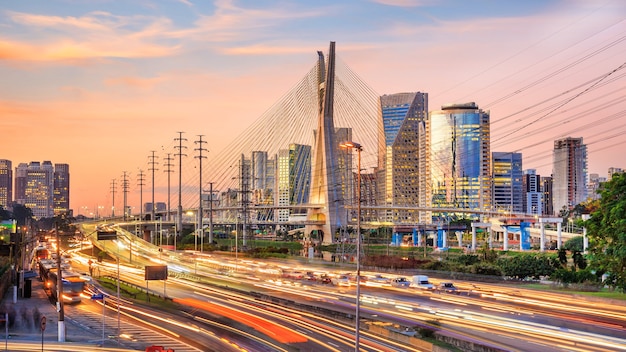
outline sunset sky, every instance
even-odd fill
[[[76,214],[92,213],[97,206],[111,208],[111,181],[127,170],[131,176],[130,203],[138,207],[137,169],[147,170],[150,152],[171,153],[178,130],[207,137],[208,161],[293,87],[315,64],[318,50],[326,52],[330,41],[337,42],[337,56],[379,95],[415,91],[429,93],[429,110],[436,110],[446,103],[476,102],[480,108],[491,111],[492,151],[522,151],[525,169],[536,168],[541,175],[550,175],[553,140],[564,136],[583,137],[588,147],[589,172],[606,177],[608,167],[626,167],[626,2],[622,0],[579,0],[469,1],[462,0],[280,1],[238,0],[194,1],[31,0],[2,2],[0,6],[0,125],[3,136],[0,143],[0,159],[12,160],[14,167],[23,162],[48,160],[71,165],[71,206]],[[166,180],[161,167],[158,182]]]

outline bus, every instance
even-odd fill
[[[35,257],[37,261],[45,259],[49,259],[50,254],[47,248],[43,246],[40,246],[36,248],[35,253]]]
[[[68,271],[62,270],[62,284],[63,288],[62,297],[64,303],[73,304],[80,303],[82,299],[82,295],[85,285],[85,280],[78,274]],[[58,302],[57,292],[58,277],[56,268],[49,270],[45,284],[48,295]]]

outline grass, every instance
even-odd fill
[[[614,290],[610,290],[606,288],[602,288],[598,291],[586,291],[576,290],[575,288],[557,287],[553,285],[549,285],[536,283],[530,284],[524,284],[523,287],[525,288],[562,293],[573,294],[606,299],[610,299],[621,300],[626,301],[626,294]]]
[[[153,308],[173,310],[179,310],[175,303],[170,300],[152,294],[148,295],[145,291],[133,286],[128,285],[121,281],[120,284],[120,296],[126,299],[133,301],[134,303],[146,305]],[[115,295],[117,292],[117,281],[114,279],[106,277],[102,277],[97,280],[110,295]]]

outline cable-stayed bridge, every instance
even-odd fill
[[[215,222],[234,222],[236,218],[243,223],[286,223],[293,222],[304,223],[323,237],[324,242],[332,242],[332,233],[347,225],[347,208],[355,203],[352,151],[340,149],[339,143],[355,140],[362,145],[362,170],[372,170],[380,167],[379,155],[384,146],[384,137],[378,95],[341,61],[336,59],[334,41],[330,46],[328,55],[318,52],[317,60],[309,72],[287,93],[220,153],[209,155],[201,178],[211,184],[213,195],[204,201],[202,206],[205,220],[210,210]],[[185,209],[198,208],[199,200],[198,184],[194,185],[187,182],[183,190]],[[203,193],[211,193],[208,186],[203,186]]]
[[[318,52],[317,59],[302,79],[254,123],[238,136],[222,151],[209,153],[200,177],[198,170],[185,170],[186,181],[180,193],[180,212],[174,203],[169,205],[165,220],[177,219],[179,229],[188,210],[194,210],[197,227],[209,224],[242,224],[244,229],[257,225],[288,226],[305,226],[305,236],[326,243],[334,242],[340,233],[347,234],[347,228],[356,224],[357,195],[355,191],[355,174],[370,175],[374,178],[376,173],[384,172],[382,161],[386,149],[379,96],[335,55],[335,43],[331,42],[328,55]],[[482,215],[494,215],[487,209],[429,208],[416,204],[412,207],[374,204],[364,204],[360,207],[368,217],[362,217],[364,224],[419,226],[418,217],[398,223],[384,221],[376,214],[390,211],[411,210],[416,212],[467,213]],[[340,144],[348,141],[358,142],[361,147],[358,156],[361,170],[357,169],[353,151],[340,148]],[[201,203],[203,216],[196,215]],[[191,150],[183,152],[181,147],[180,154],[187,153],[191,157]]]

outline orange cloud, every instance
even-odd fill
[[[135,88],[143,88],[141,89],[151,88],[165,80],[162,78],[146,78],[126,76],[124,77],[113,78],[105,80],[105,84],[111,86],[119,85],[132,87]]]
[[[180,46],[172,43],[162,44],[158,42],[170,28],[171,23],[168,19],[139,16],[126,17],[122,16],[115,16],[105,12],[93,12],[81,17],[65,17],[37,15],[15,12],[8,12],[9,17],[17,24],[23,27],[27,30],[32,27],[40,27],[52,30],[41,32],[36,38],[29,41],[4,38],[0,39],[0,60],[21,61],[53,61],[66,62],[104,58],[132,58],[159,57],[175,55],[179,52]],[[135,31],[128,30],[132,27],[140,28]]]
[[[115,57],[124,58],[160,57],[173,55],[179,51],[179,46],[168,47],[135,41],[134,45],[122,40],[117,40],[113,42],[78,42],[66,40],[60,42],[48,43],[40,45],[10,41],[0,41],[0,60],[31,61],[66,61]]]

